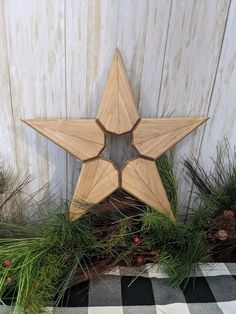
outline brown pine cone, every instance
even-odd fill
[[[221,230],[225,230],[230,231],[235,230],[236,224],[236,220],[229,216],[225,216],[224,214],[218,216],[213,219],[210,227],[212,229]]]
[[[224,210],[223,215],[224,213],[224,216],[229,217],[232,218],[230,217],[234,218],[234,211],[232,210]]]
[[[222,230],[218,230],[216,234],[217,238],[222,241],[226,240],[226,238],[227,240],[229,236],[227,232],[226,231],[221,229]]]

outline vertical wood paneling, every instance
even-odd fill
[[[106,0],[98,1],[86,1],[88,0],[74,1],[66,1],[66,54],[67,94],[67,116],[73,118],[95,118],[100,101],[110,65],[117,43],[117,28],[119,9],[119,1]],[[78,178],[81,165],[79,161],[68,155],[68,195],[71,196]],[[106,157],[110,156],[109,150]]]
[[[72,0],[70,1],[65,1],[65,32],[66,36],[65,40],[66,50],[66,92],[67,114],[67,118],[89,118],[89,107],[86,101],[86,74],[87,69],[86,65],[87,57],[87,34],[88,2],[87,0],[77,1]],[[82,164],[79,160],[75,159],[72,155],[68,154],[67,157],[67,188],[68,186],[67,194],[68,200],[72,197]]]
[[[167,34],[168,28],[171,9],[171,1],[163,1],[151,0],[149,2],[147,24],[146,32],[145,49],[142,73],[141,76],[141,81],[139,103],[139,110],[142,117],[156,117],[157,113],[157,108],[161,82],[163,64],[167,38]]]
[[[16,156],[15,151],[14,128],[14,124],[12,112],[11,101],[11,96],[8,66],[6,34],[5,31],[4,2],[0,0],[0,129],[0,159],[11,165],[14,170],[16,170]]]
[[[34,187],[38,188],[50,181],[52,187],[59,183],[66,182],[66,163],[65,152],[36,133],[23,125],[20,121],[21,118],[52,118],[65,117],[66,113],[65,98],[65,72],[64,39],[64,1],[33,1],[29,0],[23,1],[11,0],[5,2],[6,31],[7,35],[9,65],[12,96],[12,106],[15,124],[15,134],[18,170],[19,169],[23,172],[29,172],[35,175],[38,179],[34,181]],[[66,184],[61,184],[59,190],[60,196],[65,196],[65,190]]]
[[[119,1],[106,0],[98,1],[89,0],[89,5],[87,31],[87,79],[86,98],[87,106],[89,106],[89,116],[95,118],[101,99],[111,61],[113,56],[117,41],[117,28],[119,9]]]
[[[149,2],[140,0],[133,0],[129,1],[123,0],[120,3],[119,16],[117,45],[121,52],[127,71],[128,75],[132,88],[135,100],[138,105],[139,102],[139,98],[143,65],[145,44],[146,40],[147,30],[148,12]]]
[[[229,1],[196,1],[182,0],[180,1],[173,1],[170,18],[165,58],[158,111],[158,116],[170,114],[172,111],[174,116],[206,116],[208,109],[210,97],[215,76],[220,53],[225,26]],[[182,164],[179,164],[177,160],[191,153],[195,156],[198,155],[203,128],[202,127],[177,144],[174,149],[176,157],[176,170],[177,174],[182,176]],[[181,190],[181,194],[186,198],[190,189],[183,184]]]
[[[174,1],[172,8],[166,53],[160,98],[158,109],[158,115],[174,112],[174,115],[206,115],[217,64],[220,52],[226,19],[227,12],[229,1],[187,1]],[[193,140],[194,136],[185,139],[186,146],[181,141],[181,147],[183,152],[187,152],[186,145],[191,151],[197,152],[199,144]]]
[[[50,180],[52,186],[58,185],[57,189],[62,197],[70,197],[79,174],[81,164],[64,151],[35,132],[22,125],[19,118],[92,118],[96,115],[115,48],[118,47],[121,51],[139,110],[143,117],[150,117],[166,115],[174,111],[174,115],[211,115],[204,134],[203,129],[196,132],[177,145],[174,151],[177,174],[181,173],[181,167],[177,161],[182,156],[191,152],[197,157],[201,146],[202,155],[206,165],[211,165],[209,156],[214,154],[217,141],[227,135],[231,144],[235,143],[236,129],[234,124],[235,104],[236,55],[235,38],[236,1],[232,0],[228,16],[229,0],[200,1],[188,0],[128,0],[5,0],[0,0],[0,136],[1,151],[17,169],[34,174],[36,178],[34,188],[38,188]],[[113,139],[111,135],[106,155],[122,163],[129,152],[129,137]],[[185,185],[181,191],[185,197]],[[223,116],[224,123],[220,123]]]
[[[117,37],[117,47],[120,49],[127,72],[128,78],[130,82],[136,104],[139,105],[139,98],[143,65],[145,44],[146,38],[148,15],[148,10],[149,4],[147,1],[137,0],[125,1],[127,0],[121,0],[119,4],[118,30]],[[132,157],[133,155],[133,150],[130,155],[130,137],[126,136],[123,136],[117,139],[111,140],[115,136],[111,136],[110,141],[110,158],[116,161],[117,164],[124,164],[128,156]]]
[[[224,138],[227,138],[232,148],[236,145],[236,67],[236,1],[234,0],[231,3],[224,39],[221,56],[217,73],[216,80],[212,97],[209,110],[209,115],[211,118],[206,127],[203,138],[201,150],[201,155],[204,163],[209,169],[212,165],[212,161],[211,157],[216,157],[216,152],[215,148],[218,143],[224,141]]]

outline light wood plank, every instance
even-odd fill
[[[135,104],[139,104],[139,99],[142,76],[143,66],[145,51],[145,47],[147,32],[147,28],[149,9],[149,1],[137,0],[126,1],[126,0],[120,1],[119,12],[118,31],[117,46],[121,53],[125,66],[131,87],[132,92],[134,97]]]
[[[98,125],[95,120],[87,119],[83,119],[79,120],[24,120],[25,123],[30,126],[49,139],[70,153],[77,158],[83,161],[90,159],[94,157],[98,156],[104,147],[105,143],[105,136],[103,131]]]
[[[133,131],[133,144],[141,155],[155,159],[160,156],[164,153],[175,144],[181,140],[191,132],[198,127],[208,119],[204,118],[163,118],[161,119],[141,119],[141,120]]]
[[[67,118],[77,119],[80,118],[95,118],[98,110],[110,65],[108,60],[112,60],[114,50],[117,45],[117,27],[120,1],[106,0],[97,1],[85,0],[65,0],[66,12],[66,16],[65,20],[66,26],[66,67],[67,89]],[[80,170],[82,165],[80,161],[69,154],[68,157],[68,198],[71,199],[76,186]],[[106,157],[110,159],[110,153],[108,150]]]
[[[136,197],[143,202],[154,208],[158,211],[167,215],[172,218],[174,217],[164,188],[156,166],[155,161],[148,160],[143,158],[136,158],[136,159],[128,161],[127,165],[124,168],[121,175],[121,188]]]
[[[229,4],[229,0],[204,1],[184,0],[182,1],[173,1],[172,4],[167,41],[160,96],[157,113],[159,117],[166,116],[172,113],[172,116],[207,116],[208,108],[220,54],[223,37]],[[201,128],[175,146],[173,151],[175,171],[181,182],[182,180],[182,159],[191,154],[198,156],[201,141],[203,133],[203,128]],[[192,188],[183,182],[180,186],[179,194],[182,199],[182,207],[188,205],[189,192]]]
[[[158,101],[160,92],[162,73],[165,51],[169,21],[171,10],[171,1],[167,0],[164,1],[160,0],[149,0],[148,2],[147,26],[146,30],[145,41],[142,70],[140,70],[140,78],[141,78],[138,105],[140,116],[143,118],[153,118],[157,116]],[[137,39],[136,45],[141,45]],[[139,76],[137,75],[136,80],[138,80]],[[139,60],[140,66],[141,64],[141,60]],[[139,24],[143,27],[143,24]]]
[[[42,187],[45,183],[50,182],[50,187],[55,188],[58,193],[58,202],[62,198],[66,198],[66,153],[58,147],[50,143],[41,136],[23,125],[19,119],[32,118],[53,118],[66,117],[65,94],[65,68],[64,23],[64,1],[60,0],[56,1],[46,0],[39,1],[35,0],[28,0],[22,1],[10,0],[5,2],[5,10],[10,78],[12,94],[12,110],[14,117],[16,133],[16,148],[18,169],[23,173],[29,173],[38,178],[31,183],[29,192]]]
[[[105,198],[113,192],[119,188],[119,183],[118,172],[111,161],[98,157],[98,158],[85,162],[82,167],[79,179],[74,195],[70,209],[70,219],[75,220],[81,217],[86,211],[89,205],[101,202]]]
[[[0,116],[0,160],[5,162],[5,167],[11,166],[14,172],[17,172],[16,154],[15,147],[15,137],[14,118],[12,110],[11,101],[11,97],[10,82],[8,65],[7,48],[6,27],[5,23],[4,8],[4,2],[0,0],[0,111],[1,109]]]
[[[97,116],[97,118],[107,131],[117,134],[122,134],[127,132],[131,130],[139,119],[139,117],[126,73],[122,59],[118,49],[116,49],[115,53],[109,74],[102,99]]]
[[[236,113],[236,49],[236,1],[232,1],[230,9],[225,34],[219,66],[217,73],[215,85],[209,109],[209,115],[211,118],[205,129],[201,150],[201,159],[206,169],[210,169],[213,165],[212,158],[216,159],[216,145],[223,145],[226,138],[232,150],[232,155],[236,144],[236,125],[235,121]]]

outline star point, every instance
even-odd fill
[[[167,214],[170,218],[174,217],[164,188],[158,171],[154,160],[149,160],[141,157],[137,157],[128,161],[122,172],[121,184],[121,188],[135,197],[142,200],[145,203],[152,207],[157,208],[161,212]]]
[[[118,134],[122,134],[131,131],[139,119],[139,115],[137,109],[128,79],[126,73],[126,72],[120,53],[116,48],[113,60],[105,87],[100,106],[98,111],[97,118],[104,127],[107,132]]]
[[[92,158],[97,157],[105,147],[105,134],[101,127],[97,124],[95,120],[91,119],[69,120],[60,119],[56,120],[21,120],[25,123],[70,153],[75,157],[81,161],[85,161]]]
[[[96,203],[100,202],[106,197],[119,188],[119,176],[118,171],[114,165],[113,162],[102,157],[96,157],[95,159],[89,160],[84,162],[81,171],[77,185],[75,191],[72,203],[70,209],[70,219],[75,220],[79,218],[85,213],[86,206],[90,206]],[[82,200],[83,204],[84,203],[81,207],[80,205]]]
[[[137,125],[133,131],[133,144],[134,146],[142,156],[148,157],[154,159],[158,158],[170,148],[190,133],[197,128],[207,120],[207,118],[200,118],[202,117],[194,118],[170,118],[148,119],[142,119]]]

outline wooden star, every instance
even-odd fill
[[[149,119],[140,119],[127,77],[120,53],[116,50],[96,119],[66,120],[24,120],[24,122],[73,155],[84,162],[74,194],[70,209],[70,219],[75,220],[81,217],[86,211],[86,204],[98,203],[119,188],[126,191],[148,205],[173,218],[173,213],[155,163],[155,159],[161,155],[208,119],[204,118],[171,118]],[[111,161],[99,156],[105,145],[105,132],[114,133],[118,135],[132,131],[133,144],[140,154],[137,158],[129,160],[120,172]]]

